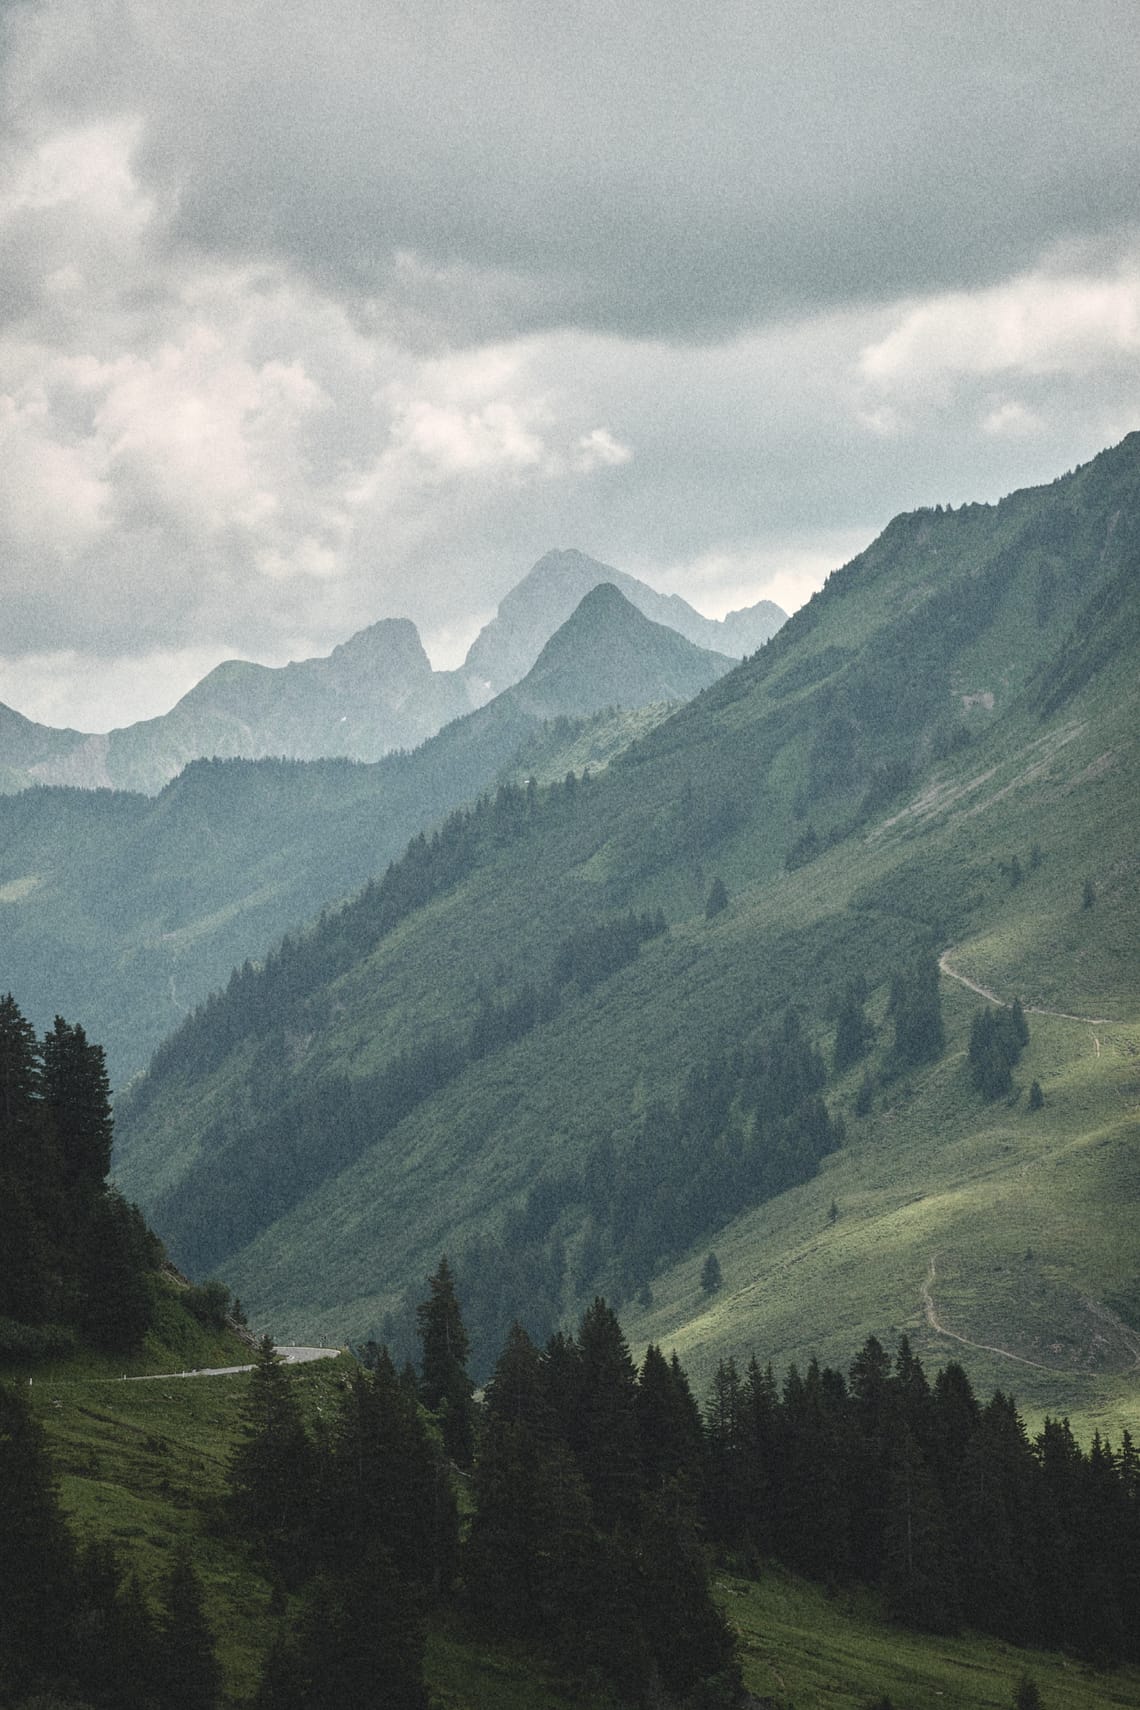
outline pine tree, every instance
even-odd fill
[[[44,1100],[53,1122],[65,1179],[70,1186],[99,1191],[110,1168],[113,1131],[109,1086],[103,1048],[89,1043],[82,1026],[71,1026],[57,1015],[53,1028],[44,1037],[42,1051],[42,1087]]]
[[[290,1371],[275,1351],[271,1338],[266,1334],[258,1347],[241,1424],[243,1438],[231,1456],[228,1477],[231,1509],[239,1530],[257,1542],[276,1571],[293,1584],[303,1575],[310,1550],[309,1535],[313,1519],[311,1496],[316,1469],[314,1452],[303,1423]]]
[[[853,982],[848,984],[837,1021],[833,1058],[836,1073],[842,1073],[865,1054],[871,1039],[872,1030],[866,1018],[857,986]]]
[[[595,1520],[605,1531],[631,1518],[637,1511],[641,1474],[641,1457],[637,1426],[636,1371],[616,1316],[604,1300],[598,1297],[583,1316],[578,1337],[579,1409],[571,1440],[592,1499]]]
[[[462,1319],[453,1275],[445,1255],[429,1283],[429,1296],[416,1310],[421,1345],[420,1396],[425,1406],[439,1416],[446,1449],[458,1466],[466,1468],[472,1463],[474,1443],[473,1383],[466,1368],[470,1345]]]
[[[891,1445],[894,1469],[889,1488],[884,1539],[884,1587],[892,1614],[909,1625],[944,1634],[957,1629],[958,1605],[952,1553],[938,1488],[910,1426],[902,1419]]]
[[[79,1601],[79,1576],[75,1549],[59,1508],[55,1484],[41,1428],[21,1396],[6,1384],[0,1384],[0,1579],[0,1678],[6,1672],[12,1680],[32,1680],[48,1658],[59,1672],[65,1672],[74,1655],[74,1617]]]
[[[358,1372],[350,1382],[332,1426],[322,1525],[324,1564],[337,1577],[374,1544],[384,1549],[398,1573],[426,1595],[436,1595],[452,1580],[459,1530],[446,1459],[430,1436],[415,1398],[407,1390],[384,1353],[374,1373]]]
[[[213,1637],[205,1617],[201,1588],[186,1544],[179,1545],[163,1589],[157,1668],[159,1696],[165,1710],[216,1710],[221,1694],[221,1674],[215,1652]]]
[[[268,1654],[256,1703],[259,1710],[313,1710],[313,1706],[336,1706],[336,1710],[427,1710],[428,1698],[423,1676],[424,1633],[418,1597],[382,1551],[374,1547],[339,1574],[323,1573],[313,1580],[289,1638],[278,1640]]]
[[[942,1019],[938,963],[932,952],[926,952],[908,969],[896,976],[892,989],[892,1002],[895,1031],[895,1056],[902,1067],[912,1067],[939,1058],[944,1048],[945,1039]]]
[[[703,1437],[700,1414],[683,1371],[675,1357],[670,1365],[657,1345],[649,1345],[637,1380],[636,1413],[642,1460],[642,1482],[647,1491],[658,1490],[670,1482],[684,1480],[695,1493],[701,1489],[703,1470]]]

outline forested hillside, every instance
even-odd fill
[[[508,773],[548,772],[565,751],[603,760],[635,730],[726,672],[730,663],[643,617],[613,591],[595,590],[544,649],[527,678],[410,753],[393,754],[371,766],[339,761],[197,761],[153,799],[117,792],[46,788],[0,798],[0,928],[5,974],[38,1024],[46,1026],[57,1005],[87,1016],[106,1048],[113,1083],[118,1090],[172,1029],[239,965],[377,874],[419,832]]]
[[[412,1280],[442,1246],[454,1254],[484,1370],[514,1314],[541,1337],[601,1287],[626,1301],[652,1339],[678,1334],[706,1369],[720,1351],[796,1352],[815,1343],[824,1353],[901,1323],[932,1349],[950,1324],[1003,1377],[1010,1361],[1044,1403],[1113,1408],[1129,1390],[1136,1308],[1128,1074],[1136,1034],[1137,558],[1140,545],[1140,435],[1072,475],[999,504],[901,516],[755,656],[594,776],[574,774],[547,788],[499,790],[415,845],[357,900],[248,970],[167,1043],[125,1110],[117,1169],[191,1268],[220,1270],[296,1332],[401,1330]],[[1021,998],[1017,1047],[981,1079],[967,1053],[977,1013]],[[715,1244],[726,1282],[715,1294],[697,1287],[696,1269]],[[978,1266],[1002,1280],[980,1301]],[[936,1264],[939,1299],[922,1284]]]
[[[0,1514],[0,1693],[18,1710],[64,1702],[78,1710],[214,1710],[243,1702],[274,1710],[514,1706],[518,1710],[672,1705],[678,1710],[733,1710],[759,1691],[774,1705],[910,1703],[916,1709],[1045,1703],[1061,1710],[1135,1703],[1140,1483],[1131,1439],[1079,1446],[1065,1423],[1051,1422],[1032,1440],[1006,1394],[982,1401],[957,1362],[929,1377],[903,1337],[893,1358],[871,1337],[843,1372],[811,1361],[805,1372],[723,1362],[700,1399],[679,1360],[652,1344],[637,1365],[611,1307],[595,1298],[575,1328],[538,1347],[515,1325],[480,1402],[473,1401],[461,1304],[443,1259],[417,1308],[417,1360],[398,1374],[385,1348],[290,1370],[265,1338],[247,1375],[96,1387],[74,1375],[22,1394],[0,1382],[0,1469],[11,1497]]]

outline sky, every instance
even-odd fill
[[[455,664],[500,599],[547,549],[576,547],[714,615],[767,597],[792,610],[904,509],[983,499],[1054,478],[1140,426],[1140,32],[1135,0],[874,0],[621,0],[193,0],[0,0],[0,700],[39,721],[97,731],[163,711],[218,661],[237,656],[273,663],[321,654],[379,617],[412,617],[437,668]]]

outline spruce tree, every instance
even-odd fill
[[[454,1280],[447,1258],[443,1256],[435,1274],[429,1280],[429,1296],[416,1310],[421,1347],[420,1396],[425,1406],[439,1417],[446,1450],[459,1467],[470,1467],[474,1449],[473,1383],[466,1368],[470,1345],[464,1328]]]
[[[597,1523],[606,1531],[636,1514],[641,1480],[641,1455],[638,1437],[636,1371],[618,1320],[603,1298],[598,1297],[583,1316],[578,1335],[579,1410],[572,1439],[591,1498]]]
[[[179,1545],[162,1593],[162,1613],[157,1651],[158,1696],[165,1710],[215,1710],[221,1698],[221,1673],[216,1657],[213,1637],[205,1617],[201,1587],[186,1544]]]
[[[911,966],[896,976],[892,986],[892,1003],[895,1032],[894,1052],[900,1067],[907,1068],[938,1059],[944,1048],[945,1038],[941,1010],[938,963],[932,952],[924,952]]]
[[[98,1191],[110,1169],[113,1131],[109,1086],[103,1048],[88,1042],[83,1027],[70,1025],[57,1015],[53,1028],[45,1035],[42,1048],[42,1088],[45,1104],[52,1119],[65,1179],[70,1186]]]
[[[266,1334],[259,1343],[241,1423],[242,1438],[232,1454],[228,1474],[230,1507],[239,1530],[258,1544],[277,1573],[294,1584],[304,1572],[311,1547],[310,1534],[313,1518],[311,1498],[315,1473],[315,1456],[303,1423],[291,1374]]]
[[[74,1657],[74,1617],[79,1604],[79,1575],[75,1549],[61,1513],[42,1430],[20,1394],[5,1384],[0,1384],[0,1571],[0,1673],[13,1681],[33,1681],[46,1665],[64,1674]]]

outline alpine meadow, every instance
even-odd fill
[[[904,513],[739,663],[631,604],[629,580],[568,552],[543,561],[546,580],[590,574],[526,645],[484,630],[485,697],[411,751],[353,760],[197,757],[153,798],[17,780],[0,805],[0,921],[21,975],[0,1013],[5,1250],[0,1450],[10,1505],[0,1662],[3,1701],[23,1706],[491,1707],[1032,1706],[1140,1705],[1140,895],[1140,432],[1074,471],[999,501]],[[195,1001],[166,1036],[152,1012],[178,978]],[[98,1032],[105,1017],[122,1083],[112,1108]],[[108,874],[121,873],[116,914],[89,904]],[[206,1365],[245,1368],[192,1383],[171,1374]],[[328,1353],[291,1369],[274,1344]],[[36,1034],[51,1003],[79,1011]]]

